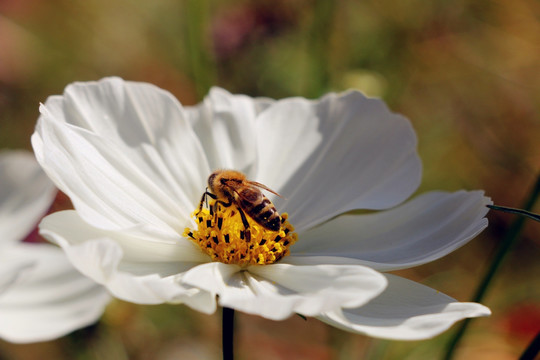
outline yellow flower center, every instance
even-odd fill
[[[275,263],[289,254],[289,247],[297,240],[297,236],[292,225],[288,222],[286,213],[281,215],[282,223],[279,231],[273,231],[265,228],[246,215],[249,226],[248,230],[244,225],[238,208],[233,204],[227,207],[219,205],[215,214],[211,214],[209,210],[204,207],[200,212],[197,210],[191,214],[197,224],[197,230],[186,228],[183,235],[188,237],[198,245],[207,254],[215,261],[243,266],[253,265],[257,264],[262,265]],[[212,208],[215,200],[211,200],[208,208]]]

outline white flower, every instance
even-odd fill
[[[181,303],[210,314],[219,305],[277,320],[295,313],[316,317],[341,328],[383,338],[418,339],[434,336],[464,317],[487,316],[491,311],[480,304],[461,303],[425,286],[382,272],[419,265],[440,258],[469,241],[487,226],[485,205],[491,202],[480,191],[451,193],[432,192],[403,203],[416,189],[421,179],[421,165],[416,150],[416,137],[408,120],[390,112],[380,100],[366,98],[356,91],[327,95],[315,102],[295,97],[277,101],[232,94],[214,87],[204,102],[195,107],[182,107],[172,95],[151,85],[109,78],[96,82],[71,84],[62,95],[50,97],[43,106],[32,142],[39,162],[56,185],[70,197],[76,209],[52,214],[41,222],[41,233],[61,246],[78,269],[108,288],[115,296],[137,303]],[[198,224],[189,216],[197,208],[211,172],[219,168],[234,169],[284,195],[284,199],[267,194],[281,212],[286,212],[299,240],[289,248],[291,254],[269,265],[252,265],[211,261],[210,253],[224,260],[224,253],[204,251],[184,234],[186,226],[196,233]],[[361,215],[341,215],[355,209],[383,210]],[[213,225],[212,234],[222,243],[224,234]],[[225,209],[219,216],[228,217]]]
[[[110,298],[105,289],[81,274],[72,266],[61,249],[54,245],[43,243],[25,243],[21,242],[35,227],[52,203],[56,192],[55,187],[42,171],[31,153],[23,151],[2,151],[0,155],[0,338],[11,342],[22,343],[42,341],[54,339],[95,322],[101,315]]]

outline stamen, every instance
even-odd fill
[[[220,229],[221,231],[223,220],[223,218],[219,217],[218,220],[218,229]]]
[[[196,210],[192,215],[197,225],[197,229],[185,229],[184,235],[196,243],[207,254],[215,261],[231,264],[237,264],[241,266],[272,264],[289,254],[289,247],[297,241],[297,235],[294,231],[294,227],[289,223],[287,214],[282,214],[282,223],[279,231],[273,231],[265,228],[250,217],[246,215],[249,228],[245,227],[240,213],[234,204],[228,207],[214,206],[215,200],[211,200],[207,207],[215,212],[211,212],[205,208],[200,211]]]

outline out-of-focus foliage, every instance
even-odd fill
[[[183,104],[194,104],[215,84],[234,92],[278,98],[297,95],[316,97],[328,92],[356,88],[385,99],[392,109],[409,117],[418,133],[420,154],[424,163],[424,181],[421,190],[442,189],[448,190],[484,188],[497,204],[519,208],[540,169],[540,3],[534,0],[466,1],[354,1],[274,0],[244,1],[42,0],[0,0],[0,148],[29,148],[29,138],[38,115],[38,106],[48,95],[57,94],[70,82],[92,80],[111,75],[153,83],[172,92]],[[9,358],[29,359],[46,353],[76,359],[209,359],[220,357],[219,314],[207,317],[180,306],[144,307],[118,302],[110,307],[101,324],[52,343],[21,346],[0,343],[0,349]],[[484,304],[492,308],[493,317],[475,320],[458,353],[461,358],[514,359],[540,328],[539,225],[530,222],[503,267]],[[295,359],[402,358],[431,358],[439,356],[451,332],[420,343],[378,341],[338,331],[317,321],[292,318],[282,323],[238,314],[238,358],[276,359],[288,356]],[[436,262],[401,273],[444,291],[462,301],[469,300],[494,249],[512,220],[512,215],[491,212],[491,226],[474,242]]]

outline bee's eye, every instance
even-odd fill
[[[212,185],[216,176],[218,176],[214,173],[210,175],[208,179],[208,184],[211,189],[212,187]]]

